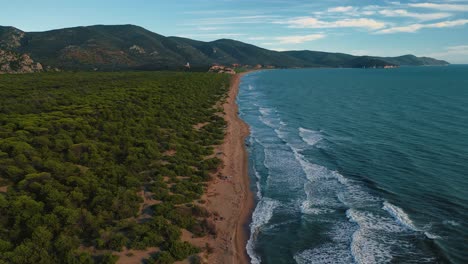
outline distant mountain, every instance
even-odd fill
[[[41,32],[24,32],[13,27],[0,27],[0,49],[19,54],[28,54],[33,60],[41,63],[48,68],[57,68],[67,70],[92,70],[159,69],[179,69],[188,61],[193,67],[204,69],[213,64],[231,64],[254,65],[258,64],[289,68],[294,67],[382,67],[386,65],[445,65],[447,62],[424,57],[419,58],[412,55],[407,55],[399,57],[384,57],[356,56],[340,53],[332,53],[312,51],[287,51],[281,52],[264,49],[256,46],[234,40],[222,39],[210,42],[205,42],[177,37],[166,37],[152,32],[138,26],[130,25],[97,25],[93,26],[68,28]]]
[[[404,56],[394,57],[388,57],[380,58],[388,62],[393,63],[399,65],[403,65],[422,66],[441,65],[445,65],[449,64],[449,63],[445,61],[427,57],[417,57],[413,55],[402,55]]]

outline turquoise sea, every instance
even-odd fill
[[[257,202],[250,226],[251,235],[246,249],[254,263],[468,263],[468,66],[454,65],[443,67],[403,67],[396,69],[313,69],[273,70],[250,73],[242,78],[238,100],[240,116],[251,127],[251,135],[247,140],[252,190],[256,193]]]

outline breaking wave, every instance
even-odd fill
[[[396,220],[398,222],[407,228],[414,231],[420,231],[414,224],[407,214],[400,208],[386,201],[384,201],[382,209],[383,209],[391,214]]]
[[[313,146],[323,139],[322,135],[317,131],[307,129],[300,127],[299,130],[299,134],[304,142],[306,142],[309,146]]]
[[[247,252],[250,258],[252,264],[257,264],[261,263],[261,259],[255,252],[255,243],[259,232],[261,228],[269,222],[273,215],[275,208],[278,207],[279,203],[278,201],[268,198],[262,198],[258,203],[253,213],[252,218],[252,222],[250,225],[250,232],[251,234],[246,246]]]

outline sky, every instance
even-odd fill
[[[468,63],[468,0],[403,0],[399,2],[379,0],[211,0],[69,0],[0,0],[0,25],[16,27],[24,31],[42,31],[60,28],[101,24],[134,24],[166,36],[180,36],[205,41],[210,41],[222,38],[235,39],[269,49],[278,50],[312,50],[347,53],[357,55],[394,56],[409,54],[439,58],[454,63]]]

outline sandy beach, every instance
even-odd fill
[[[205,207],[213,214],[210,220],[215,224],[218,236],[214,237],[192,238],[190,233],[184,232],[183,239],[205,249],[207,243],[213,250],[211,254],[204,254],[202,257],[206,263],[218,263],[222,264],[239,263],[249,263],[249,258],[246,252],[245,246],[248,239],[248,225],[254,204],[253,196],[249,188],[248,163],[248,159],[245,144],[245,139],[249,134],[249,126],[238,117],[238,107],[236,103],[236,96],[238,95],[240,79],[244,74],[238,74],[233,76],[227,100],[223,106],[227,123],[226,137],[222,145],[218,146],[215,151],[223,161],[223,167],[218,171],[213,180],[209,185],[206,193],[203,198],[206,202]]]

